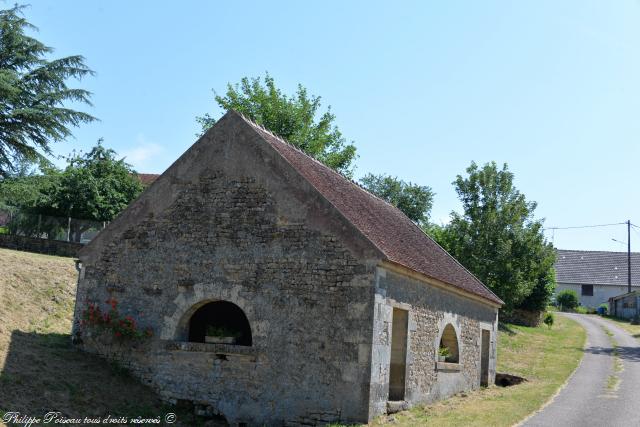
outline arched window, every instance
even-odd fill
[[[223,301],[214,301],[206,304],[198,309],[191,317],[189,321],[189,327],[188,338],[190,342],[200,342],[229,344],[247,346],[252,346],[252,337],[250,325],[248,320],[241,308],[231,302]]]
[[[441,338],[439,346],[441,351],[447,354],[445,361],[451,363],[459,363],[459,354],[458,341],[455,329],[451,324],[447,324],[444,329]],[[447,351],[442,350],[446,347]]]

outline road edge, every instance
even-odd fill
[[[582,365],[584,358],[584,351],[579,362],[576,367],[567,378],[565,381],[547,401],[536,410],[528,415],[517,423],[512,425],[512,427],[519,427],[532,418],[552,403],[557,397],[565,388],[574,375]],[[575,320],[571,316],[561,312],[557,312],[555,313],[564,317],[577,323],[585,332],[585,341],[583,346],[583,350],[586,350],[589,337],[587,332],[585,328],[580,323]]]

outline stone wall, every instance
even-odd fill
[[[80,243],[36,238],[5,234],[0,234],[0,247],[16,250],[68,257],[77,257],[78,251],[84,246]]]
[[[461,391],[475,389],[480,386],[480,373],[481,329],[490,330],[491,338],[489,369],[489,383],[492,384],[495,373],[497,329],[497,309],[427,284],[422,281],[379,267],[376,276],[376,285],[370,411],[370,418],[383,413],[387,410],[387,402],[389,382],[389,366],[392,313],[394,308],[406,309],[409,314],[409,328],[405,401],[410,405],[428,403],[444,398]],[[458,364],[442,363],[437,368],[437,351],[442,333],[446,324],[451,324],[457,332],[460,359]]]
[[[281,179],[264,158],[268,153],[247,152],[221,142],[196,167],[160,178],[130,209],[136,211],[135,220],[124,216],[105,230],[113,235],[106,240],[104,235],[80,257],[83,262],[76,306],[75,335],[85,350],[119,360],[171,402],[193,401],[211,413],[223,414],[229,422],[253,425],[306,425],[333,422],[351,423],[368,420],[369,377],[373,315],[373,276],[377,260],[357,243],[338,236],[344,230],[353,235],[336,215],[327,215],[331,207],[299,179]],[[252,347],[184,343],[189,317],[203,303],[219,300],[231,301],[242,309],[250,322],[253,339]],[[118,300],[122,313],[140,320],[141,327],[152,327],[156,337],[133,349],[77,325],[87,301],[105,302],[111,296]],[[276,169],[288,173],[285,164]]]
[[[531,327],[537,327],[541,325],[543,311],[534,311],[519,309],[515,309],[509,313],[501,313],[501,321],[514,324]]]

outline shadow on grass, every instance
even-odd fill
[[[152,390],[129,375],[128,371],[116,364],[109,363],[99,357],[79,351],[72,347],[69,334],[47,334],[29,333],[16,330],[11,333],[11,338],[4,367],[0,373],[0,412],[18,412],[35,417],[41,417],[48,412],[55,411],[68,418],[101,417],[105,416],[135,418],[159,418],[162,424],[166,413],[176,413],[178,422],[170,425],[202,425],[202,420],[194,416],[192,412],[164,404]]]
[[[500,332],[502,332],[506,333],[511,336],[515,335],[517,333],[511,326],[511,325],[501,322],[498,323],[498,328]]]

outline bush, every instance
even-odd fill
[[[544,316],[543,322],[547,325],[549,329],[551,329],[554,323],[554,316],[551,312],[547,312]]]
[[[576,291],[570,290],[563,290],[558,293],[556,299],[558,306],[563,310],[572,310],[579,306],[579,300]]]
[[[582,314],[590,314],[590,312],[588,308],[583,306],[578,306],[573,310],[576,312]]]

